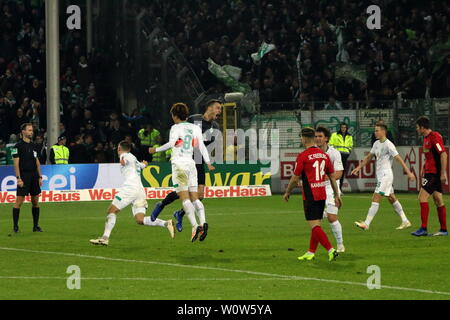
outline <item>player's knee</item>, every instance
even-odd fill
[[[137,216],[136,215],[135,220],[138,225],[144,225],[144,217]]]
[[[332,223],[338,220],[338,219],[337,215],[332,214],[329,214],[328,213],[327,218],[330,223]]]

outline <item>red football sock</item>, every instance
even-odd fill
[[[421,202],[420,205],[421,209],[420,213],[421,211],[422,228],[426,229],[428,224],[429,209],[429,205],[428,202]]]
[[[326,234],[320,226],[316,226],[313,230],[313,232],[315,235],[315,236],[319,241],[322,246],[328,251],[333,248]]]
[[[437,208],[439,220],[442,232],[447,230],[446,219],[446,207],[444,206]]]
[[[315,253],[317,249],[319,242],[319,241],[315,234],[314,230],[311,231],[310,246],[308,251],[312,253]]]

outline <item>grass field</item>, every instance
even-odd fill
[[[27,204],[21,211],[21,234],[11,235],[11,205],[2,205],[0,212],[0,299],[259,299],[450,299],[450,237],[415,238],[409,234],[419,226],[420,218],[416,195],[400,194],[399,198],[413,225],[410,229],[399,231],[395,229],[401,222],[387,201],[383,203],[369,231],[361,231],[353,225],[354,220],[364,219],[370,202],[370,194],[345,194],[341,218],[347,252],[339,256],[337,261],[329,263],[325,251],[320,245],[314,262],[298,262],[297,257],[305,252],[309,244],[309,229],[305,222],[298,195],[291,198],[289,203],[283,203],[281,197],[209,200],[205,202],[210,231],[205,242],[190,243],[190,227],[171,240],[166,229],[137,226],[128,207],[119,216],[108,247],[92,247],[87,240],[102,234],[107,202],[85,203],[43,204],[41,211],[41,225],[45,232],[41,234],[32,233],[31,209]],[[81,270],[81,290],[69,290],[66,285],[67,267],[77,265]],[[380,267],[382,289],[370,291],[366,285],[369,275],[366,268],[372,264]],[[431,206],[429,231],[434,232],[439,229],[436,211]],[[161,218],[168,219],[181,203],[175,202],[161,214]],[[326,221],[324,229],[334,242],[329,226]],[[151,210],[155,202],[151,201],[149,205]],[[450,202],[447,195],[447,207]]]

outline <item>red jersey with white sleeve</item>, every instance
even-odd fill
[[[440,157],[441,153],[445,152],[443,140],[441,134],[435,131],[431,131],[428,135],[424,137],[423,147],[423,151],[425,154],[425,159],[426,159],[424,167],[424,173],[430,173],[435,174],[440,173],[441,168],[441,164]]]
[[[307,149],[297,156],[294,174],[301,177],[303,185],[303,200],[311,200],[313,201],[326,200],[326,184],[325,175],[328,174],[334,173],[333,165],[330,160],[329,156],[318,147],[314,146]]]

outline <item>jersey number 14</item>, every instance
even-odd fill
[[[320,161],[318,160],[314,162],[313,167],[313,168],[317,169],[315,170],[316,176],[316,181],[322,181],[325,174],[325,164],[326,164],[324,160]]]

